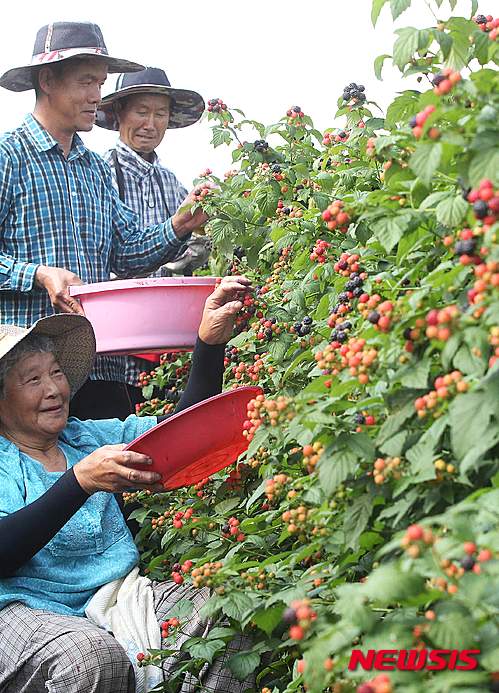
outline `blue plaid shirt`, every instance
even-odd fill
[[[118,277],[150,272],[175,256],[182,243],[175,235],[170,220],[143,229],[137,215],[120,201],[113,185],[110,169],[103,159],[86,148],[76,134],[69,154],[66,159],[58,143],[30,113],[19,128],[0,136],[0,310],[1,322],[27,327],[40,318],[54,312],[46,291],[33,285],[38,264],[73,270],[85,283],[107,281],[113,271]],[[91,378],[125,382],[125,358],[99,357]]]
[[[178,180],[172,171],[162,165],[154,152],[153,162],[148,162],[122,141],[118,139],[115,150],[119,165],[123,175],[123,193],[125,203],[139,215],[141,225],[146,226],[157,224],[162,220],[172,216],[180,206],[188,193]],[[141,371],[150,371],[152,364],[147,361],[131,357],[126,359],[126,382],[136,386]],[[118,188],[116,172],[113,160],[113,150],[109,150],[103,157],[111,167],[114,183]],[[160,270],[155,275],[160,276]]]

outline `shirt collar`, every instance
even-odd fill
[[[119,138],[116,144],[116,149],[118,156],[121,165],[135,175],[140,178],[151,175],[158,166],[159,168],[159,159],[155,151],[153,154],[153,161],[151,162],[147,161],[120,139]]]
[[[57,140],[38,122],[34,116],[30,113],[24,118],[23,126],[29,138],[33,144],[40,152],[47,151],[59,146]],[[73,137],[72,146],[68,158],[68,160],[87,155],[88,151],[79,136],[75,133]]]

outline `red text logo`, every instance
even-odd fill
[[[403,671],[433,670],[437,671],[446,669],[467,671],[476,669],[478,665],[478,656],[481,650],[450,650],[446,649],[420,650],[413,649],[407,650],[385,649],[387,650],[369,650],[364,653],[360,650],[353,650],[348,665],[349,670],[354,670],[360,665],[365,671],[389,671],[397,669]]]

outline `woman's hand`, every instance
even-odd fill
[[[148,471],[140,471],[133,469],[128,465],[144,465],[151,464],[152,460],[147,456],[133,451],[124,451],[125,444],[118,444],[104,446],[97,449],[74,466],[74,473],[80,486],[90,495],[98,491],[117,493],[132,489],[144,489],[156,492],[165,490],[159,482],[161,478],[160,474]]]
[[[207,344],[225,344],[231,338],[236,314],[243,307],[242,299],[245,293],[252,290],[250,280],[243,276],[224,277],[211,295],[206,300],[202,318],[198,333],[201,340]]]

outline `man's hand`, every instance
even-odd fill
[[[182,203],[179,209],[172,218],[172,223],[174,231],[178,238],[182,238],[197,229],[201,229],[208,219],[207,214],[199,207],[193,214],[190,209],[185,210],[184,208],[192,206],[197,202],[196,197],[196,191],[200,188],[197,188],[189,193]]]
[[[36,270],[35,279],[35,285],[46,290],[49,296],[52,306],[58,310],[65,313],[71,313],[84,314],[80,304],[77,300],[69,295],[68,287],[71,285],[79,285],[83,284],[80,278],[72,272],[64,269],[40,265]]]
[[[243,276],[224,277],[214,291],[206,300],[203,314],[198,334],[202,341],[208,344],[225,344],[231,337],[236,315],[243,305],[242,299],[245,293],[252,290],[250,280]]]

